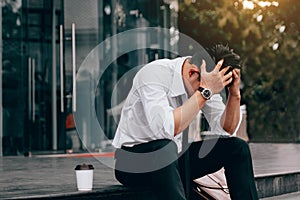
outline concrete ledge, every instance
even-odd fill
[[[289,172],[291,173],[286,172],[286,173],[277,174],[261,175],[257,177],[256,178],[256,182],[259,198],[262,198],[276,196],[283,194],[291,193],[300,191],[300,172]]]
[[[155,196],[151,192],[149,189],[145,188],[137,189],[133,189],[127,188],[121,185],[112,185],[100,189],[96,188],[89,192],[72,192],[61,194],[55,194],[51,195],[47,194],[42,195],[26,196],[15,198],[5,198],[8,200],[13,199],[26,200],[31,199],[35,200],[50,199],[61,200],[65,199],[80,200],[121,200],[156,200]],[[296,192],[300,191],[300,172],[293,172],[289,173],[274,174],[262,175],[256,177],[256,183],[258,191],[259,198],[273,197],[279,195]]]

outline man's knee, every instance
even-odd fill
[[[233,144],[235,149],[234,152],[236,154],[241,158],[247,158],[251,157],[251,154],[250,149],[248,143],[243,140],[239,138],[235,138],[237,137],[231,139],[233,139]]]

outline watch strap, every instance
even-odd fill
[[[205,88],[204,88],[200,86],[198,89],[200,92],[203,92]]]
[[[212,94],[211,90],[207,88],[204,88],[200,86],[198,89],[198,90],[201,94],[203,97],[204,98],[207,100],[209,100],[211,98]]]

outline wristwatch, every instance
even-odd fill
[[[212,95],[212,91],[211,90],[207,88],[199,87],[198,90],[206,100],[210,99]]]

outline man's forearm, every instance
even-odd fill
[[[237,127],[240,120],[240,102],[241,96],[239,95],[234,96],[230,95],[229,95],[225,110],[222,116],[221,120],[221,124],[224,130],[230,134],[233,134]]]
[[[187,128],[192,121],[198,113],[205,103],[206,101],[202,96],[199,91],[197,91],[181,106],[177,108],[173,111],[174,115],[174,122],[175,126],[174,131],[174,135],[176,135],[181,132],[186,128]]]

